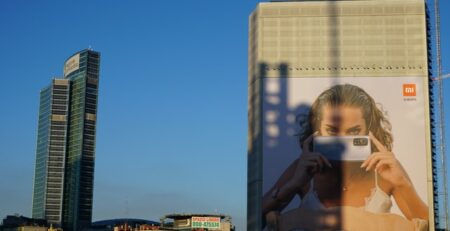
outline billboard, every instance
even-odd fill
[[[192,228],[204,228],[213,230],[216,229],[220,229],[220,217],[192,217]]]
[[[66,61],[64,65],[64,77],[65,77],[74,71],[78,70],[79,68],[80,59],[80,55],[78,52],[77,54],[73,56]]]
[[[265,230],[428,230],[432,195],[428,178],[431,170],[430,166],[428,90],[424,77],[313,77],[309,78],[263,78],[262,124],[263,128],[262,215]]]

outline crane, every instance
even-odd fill
[[[440,27],[440,17],[439,0],[434,0],[434,37],[436,58],[435,61],[436,68],[435,77],[430,79],[435,83],[435,88],[433,89],[437,94],[437,104],[434,110],[436,111],[435,117],[436,117],[434,129],[436,129],[437,136],[436,149],[435,155],[436,155],[435,163],[433,163],[433,171],[437,170],[438,175],[434,182],[439,185],[435,194],[438,198],[434,201],[440,201],[441,205],[438,205],[438,220],[434,222],[437,225],[436,230],[450,230],[448,199],[447,188],[448,190],[447,181],[447,172],[445,134],[445,118],[443,104],[443,80],[450,77],[450,74],[443,74],[442,71],[441,48]]]
[[[450,73],[445,74],[439,76],[441,77],[432,77],[433,82],[434,81],[438,81],[442,79],[450,78]]]

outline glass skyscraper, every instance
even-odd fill
[[[61,223],[61,217],[63,193],[65,156],[67,135],[67,121],[69,98],[69,84],[68,80],[58,79],[53,79],[51,85],[41,91],[40,101],[38,135],[36,157],[35,180],[33,198],[33,217],[38,218],[46,218],[49,222],[57,224]]]
[[[37,144],[32,213],[33,218],[42,218],[57,226],[61,226],[65,230],[79,230],[90,226],[92,215],[93,183],[95,152],[95,137],[98,91],[99,69],[100,53],[90,50],[83,50],[68,58],[64,65],[64,79],[52,79],[52,83],[41,91]]]

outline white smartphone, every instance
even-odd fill
[[[318,136],[313,138],[313,150],[325,156],[328,160],[343,161],[363,161],[367,159],[371,153],[371,144],[369,136]]]

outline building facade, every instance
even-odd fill
[[[62,79],[54,79],[50,85],[42,90],[40,94],[40,101],[37,145],[35,174],[33,198],[33,209],[32,213],[34,218],[48,219],[50,223],[61,224],[64,185],[64,181],[67,132],[67,125],[69,98],[69,81]]]
[[[15,215],[9,215],[4,218],[0,226],[0,231],[48,231],[50,230],[46,219],[34,219],[22,216],[21,216],[17,214]]]
[[[95,140],[98,88],[100,53],[90,50],[84,50],[72,55],[64,64],[64,78],[52,80],[52,84],[41,91],[35,172],[32,217],[46,219],[51,223],[62,227],[66,230],[79,230],[90,226],[92,214],[93,182],[95,153]]]
[[[348,83],[366,88],[375,95],[390,95],[393,87],[399,85],[399,94],[393,94],[403,106],[411,108],[411,113],[417,113],[417,117],[410,120],[419,124],[422,131],[419,140],[421,153],[414,162],[405,155],[397,157],[404,166],[411,178],[418,179],[414,183],[422,201],[428,205],[429,225],[430,230],[434,230],[433,201],[429,100],[429,64],[428,60],[426,7],[424,0],[375,0],[335,1],[311,0],[283,1],[260,2],[249,17],[248,78],[248,189],[247,230],[263,230],[267,221],[263,203],[264,198],[280,202],[277,197],[282,190],[278,187],[282,173],[298,156],[303,150],[298,150],[299,120],[303,120],[302,114],[310,111],[312,101],[308,98],[317,93],[313,88],[322,89],[322,85],[331,87]],[[399,123],[394,123],[396,116],[400,118],[405,111],[390,111],[396,144],[394,151],[398,155],[411,141],[401,139]],[[288,210],[298,208],[301,200],[293,200],[287,205],[280,206],[287,209],[277,209],[282,214]],[[422,91],[416,97],[416,87]],[[413,108],[420,108],[419,112],[413,112]],[[412,106],[413,102],[418,103],[416,107]]]
[[[171,214],[163,216],[160,220],[160,226],[161,226],[158,230],[164,231],[167,230],[192,231],[205,231],[209,230],[226,231],[233,231],[236,229],[232,223],[232,218],[229,216],[221,214],[185,214]]]

